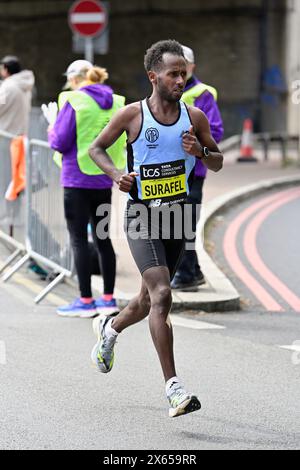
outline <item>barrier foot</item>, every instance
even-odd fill
[[[7,282],[25,263],[29,261],[31,255],[27,254],[17,262],[2,278],[3,283],[4,282]]]
[[[19,249],[17,249],[8,257],[5,263],[1,266],[0,271],[0,275],[16,258],[20,255],[21,255],[23,250]]]
[[[35,298],[34,301],[37,304],[41,302],[59,283],[63,280],[66,275],[65,272],[62,272]]]

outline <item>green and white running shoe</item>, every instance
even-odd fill
[[[91,359],[99,371],[103,373],[107,373],[111,371],[114,363],[114,346],[118,337],[113,335],[108,336],[105,331],[105,327],[109,321],[113,316],[100,315],[94,319],[93,324],[93,328],[94,332],[98,339],[98,341],[94,347],[91,354]]]
[[[171,388],[168,393],[167,397],[170,405],[169,413],[169,417],[175,417],[190,413],[201,409],[201,404],[197,397],[191,393],[187,393],[179,383],[175,383]]]

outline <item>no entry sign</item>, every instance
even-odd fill
[[[80,0],[74,3],[69,12],[69,23],[71,28],[73,32],[82,36],[91,38],[99,35],[105,30],[108,20],[108,16],[105,8],[100,1],[92,0]]]

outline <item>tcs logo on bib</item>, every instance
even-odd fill
[[[143,177],[146,178],[155,178],[160,177],[160,172],[159,168],[155,168],[155,169],[152,168],[148,169],[144,167],[142,167]]]

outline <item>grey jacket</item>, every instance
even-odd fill
[[[32,92],[35,80],[32,72],[28,70],[24,70],[5,79],[0,86],[0,129],[16,135],[28,134],[29,116],[31,108]]]

